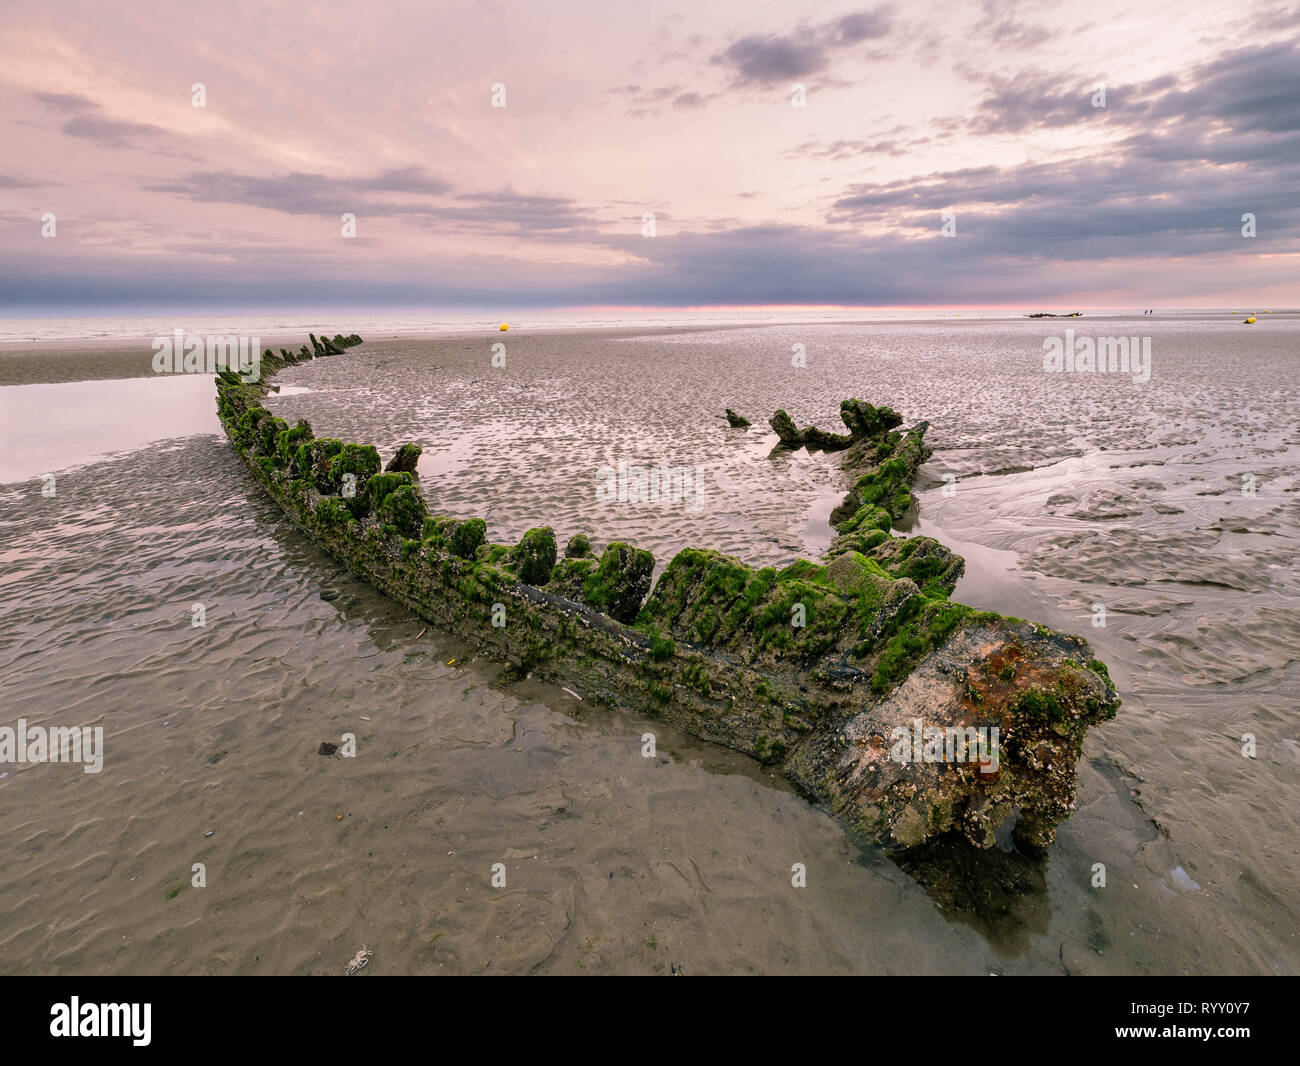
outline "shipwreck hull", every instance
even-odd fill
[[[805,794],[886,847],[907,848],[955,831],[979,847],[992,847],[996,828],[1014,815],[1016,840],[1028,849],[1044,849],[1073,807],[1077,764],[1087,726],[1113,716],[1120,703],[1105,671],[1082,639],[947,601],[963,562],[931,538],[893,538],[888,528],[911,504],[910,487],[925,456],[924,423],[900,434],[893,411],[846,400],[846,466],[857,474],[826,562],[757,569],[716,551],[679,551],[651,590],[652,556],[617,542],[597,557],[579,536],[559,559],[550,528],[530,530],[517,546],[487,543],[485,522],[431,516],[415,482],[413,446],[405,445],[385,473],[374,448],[315,438],[306,422],[291,428],[263,407],[266,379],[288,362],[267,352],[261,384],[246,384],[230,372],[218,377],[218,411],[231,443],[268,494],[312,540],[367,581],[430,622],[471,642],[492,658],[578,692],[586,702],[638,712],[772,764]],[[926,746],[921,743],[926,729],[943,734],[996,729],[996,750]],[[898,757],[903,735],[911,753]]]

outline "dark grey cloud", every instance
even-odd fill
[[[1089,121],[1101,122],[1124,110],[1132,95],[1130,88],[1119,86],[1107,87],[1105,108],[1094,107],[1092,101],[1098,82],[1065,81],[1058,75],[1036,71],[1023,73],[1011,78],[992,77],[989,82],[989,91],[976,114],[966,125],[967,132],[983,135],[1024,132],[1030,129],[1044,129],[1070,126]]]
[[[1300,184],[1300,41],[1286,40],[1231,50],[1176,77],[1167,75],[1129,86],[1109,86],[1105,109],[1091,107],[1092,85],[1063,86],[1059,78],[1035,72],[1011,81],[992,80],[992,92],[966,130],[980,134],[1024,134],[1086,122],[1105,122],[1113,137],[1086,156],[1003,169],[987,167],[942,172],[889,183],[853,185],[836,198],[827,215],[832,222],[909,228],[921,234],[937,231],[941,211],[957,212],[959,238],[980,242],[993,255],[1035,254],[1082,260],[1127,256],[1190,256],[1212,252],[1280,250],[1300,237],[1300,205],[1293,192]],[[1259,237],[1245,242],[1240,235],[1242,214],[1256,215]]]
[[[1106,84],[1105,107],[1093,107],[1094,88],[1105,78],[1068,80],[1059,75],[1031,69],[1011,78],[989,77],[988,92],[977,113],[965,126],[967,132],[978,134],[1024,133],[1086,122],[1099,122],[1142,129],[1144,133],[1159,133],[1167,123],[1179,127],[1184,135],[1200,135],[1208,124],[1220,125],[1230,137],[1256,130],[1272,132],[1300,130],[1300,38],[1234,49],[1179,76],[1165,75],[1135,85]]]
[[[685,92],[673,99],[672,107],[679,110],[695,110],[705,107],[709,97],[696,92]]]
[[[1126,244],[1112,236],[1089,245],[1086,226],[1076,222],[1071,232],[1086,239],[1077,248],[1043,243],[1039,219],[1013,220],[998,234],[968,227],[960,215],[958,239],[935,237],[924,239],[898,232],[867,236],[852,228],[769,224],[691,231],[646,240],[630,231],[590,240],[635,258],[622,267],[528,263],[505,257],[479,257],[450,269],[400,262],[358,276],[350,256],[329,257],[316,249],[277,249],[269,256],[231,248],[222,269],[214,269],[192,254],[167,264],[95,259],[48,269],[42,262],[0,262],[0,307],[26,308],[65,305],[72,290],[82,303],[120,308],[190,305],[198,287],[215,306],[330,306],[340,310],[400,306],[476,308],[592,305],[697,306],[701,304],[844,304],[849,306],[1023,302],[1028,310],[1074,293],[1108,287],[1171,293],[1172,280],[1150,266],[1178,240],[1152,241],[1148,223],[1134,211]],[[1223,241],[1185,239],[1185,252],[1226,250]],[[1253,263],[1256,251],[1240,239],[1231,248]],[[1199,222],[1189,213],[1182,225]]]
[[[817,140],[806,141],[785,153],[786,157],[834,160],[841,160],[863,155],[881,155],[896,157],[907,155],[909,149],[930,142],[929,137],[900,140],[894,138],[874,139],[844,139],[828,142]]]
[[[890,21],[886,8],[874,12],[864,11],[844,16],[829,24],[828,29],[830,33],[837,34],[839,43],[849,44],[887,36],[890,30]]]
[[[437,209],[433,216],[441,222],[459,222],[472,227],[490,230],[506,227],[523,236],[531,236],[537,239],[556,239],[561,232],[567,232],[571,238],[581,234],[594,234],[601,221],[580,208],[576,202],[568,198],[520,194],[507,190],[495,192],[467,193],[458,196],[456,200],[469,206]]]
[[[726,48],[711,57],[710,63],[726,69],[728,79],[733,86],[770,87],[790,80],[818,75],[830,69],[835,53],[849,49],[866,41],[885,37],[890,33],[892,8],[884,7],[844,15],[821,24],[803,24],[787,34],[748,35],[732,41]],[[637,117],[659,113],[656,106],[667,101],[677,110],[702,109],[717,94],[707,94],[672,85],[646,91],[636,84],[609,91],[634,96],[628,114]],[[702,44],[705,39],[699,34],[690,38],[693,47]],[[849,84],[841,79],[835,84]]]
[[[0,173],[0,188],[18,189],[21,188],[34,188],[39,187],[43,183],[34,182],[6,174]]]
[[[983,18],[975,29],[975,33],[988,39],[996,44],[1009,47],[1027,48],[1042,44],[1051,39],[1053,35],[1049,29],[1023,20],[1017,17],[1015,0],[985,0],[983,7]]]
[[[763,87],[818,73],[829,65],[829,58],[823,43],[815,38],[752,36],[736,41],[714,60],[730,65],[734,70],[736,84]]]
[[[1164,79],[1139,86],[1136,92],[1147,119],[1156,122],[1172,121],[1190,130],[1206,122],[1220,122],[1231,137],[1250,131],[1284,132],[1300,130],[1300,38],[1238,49],[1197,68],[1174,89],[1164,84]]]
[[[639,92],[636,96],[634,102],[640,105],[657,104],[669,100],[682,92],[684,88],[678,84],[673,84]]]
[[[627,113],[631,117],[639,117],[661,114],[664,104],[676,110],[698,110],[706,107],[709,101],[714,99],[714,95],[686,89],[681,84],[672,84],[645,91],[638,86],[628,86],[616,91],[632,95],[631,106]]]
[[[370,178],[360,179],[355,186],[362,191],[403,192],[430,195],[439,195],[450,191],[452,187],[450,183],[429,174],[422,167],[413,165],[403,168],[387,169]]]
[[[1106,109],[1091,108],[1091,87],[1066,88],[1042,73],[1000,83],[967,129],[980,133],[1024,132],[1105,118],[1113,138],[1084,156],[1006,168],[987,166],[940,172],[891,182],[854,184],[837,196],[826,213],[829,222],[910,231],[919,238],[938,232],[942,211],[957,213],[958,240],[976,243],[990,256],[1052,257],[1074,261],[1290,250],[1300,236],[1300,204],[1293,191],[1300,186],[1300,41],[1285,40],[1231,50],[1184,73],[1108,89]],[[1241,239],[1242,214],[1256,215],[1257,238]]]
[[[714,56],[711,62],[729,68],[733,85],[763,88],[775,86],[793,79],[805,78],[822,73],[830,67],[833,53],[869,39],[877,39],[887,36],[891,28],[891,8],[883,7],[873,11],[867,10],[843,16],[822,24],[801,26],[785,35],[749,35],[734,41],[725,49]]]
[[[99,110],[99,105],[89,98],[78,94],[67,94],[42,92],[33,94],[33,98],[52,109],[66,112],[93,111]]]
[[[64,134],[93,142],[102,147],[113,148],[134,148],[145,147],[156,148],[171,135],[160,127],[148,124],[117,120],[105,116],[100,105],[89,98],[78,94],[36,93],[33,97],[49,109],[74,116],[63,123],[61,129]]]
[[[1201,160],[1177,160],[1158,167],[1143,149],[1108,158],[1092,158],[1002,169],[987,167],[944,172],[898,182],[854,185],[833,203],[827,217],[834,223],[870,224],[911,233],[919,239],[938,235],[944,211],[956,213],[958,237],[941,243],[969,242],[987,256],[1069,260],[1188,256],[1212,252],[1281,250],[1300,237],[1300,208],[1291,191],[1300,183],[1300,166],[1295,155],[1280,165],[1247,169],[1206,167]],[[1247,212],[1257,215],[1259,236],[1250,242],[1240,238],[1241,216]]]
[[[1155,163],[1202,164],[1217,167],[1236,167],[1237,181],[1246,180],[1252,175],[1241,171],[1248,166],[1256,176],[1268,177],[1272,173],[1292,168],[1300,158],[1300,132],[1277,136],[1257,132],[1228,137],[1212,132],[1177,129],[1166,133],[1132,135],[1119,143],[1118,148]]]
[[[215,304],[231,306],[331,305],[340,309],[383,306],[536,307],[607,303],[682,306],[702,303],[894,303],[919,300],[988,299],[1016,272],[1016,263],[1007,264],[996,279],[979,271],[973,248],[936,250],[935,244],[888,239],[864,241],[852,233],[810,227],[765,225],[649,239],[629,234],[605,239],[608,246],[638,257],[637,262],[622,268],[527,263],[502,258],[487,271],[411,269],[407,263],[359,278],[347,255],[329,260],[318,251],[280,249],[274,256],[250,255],[231,248],[220,270],[192,254],[165,262],[136,263],[129,271],[108,258],[61,263],[56,271],[39,262],[19,266],[0,259],[0,307],[36,308],[67,303],[72,290],[83,305],[155,308],[191,304],[198,289]]]
[[[576,202],[568,198],[517,193],[512,190],[453,193],[453,185],[417,167],[384,170],[370,177],[338,177],[309,171],[273,176],[242,174],[226,171],[192,173],[183,179],[146,186],[147,191],[177,195],[200,202],[242,204],[293,215],[313,215],[336,218],[347,211],[359,217],[406,217],[419,224],[435,224],[444,231],[485,233],[507,232],[529,239],[558,239],[562,235],[594,234],[600,220],[581,209]],[[420,195],[426,199],[396,201],[375,196],[392,193]]]
[[[107,119],[96,115],[82,115],[69,120],[62,125],[63,134],[95,142],[102,147],[119,148],[140,147],[140,141],[166,137],[167,131],[152,125]]]
[[[1031,70],[1014,80],[987,78],[984,107],[918,129],[865,120],[850,140],[806,141],[791,153],[819,160],[906,153],[915,144],[950,133],[1008,136],[1103,122],[1104,143],[1055,160],[1044,156],[1061,137],[1031,142],[1036,162],[1014,166],[969,166],[882,182],[858,181],[826,199],[822,225],[753,224],[729,218],[683,219],[653,240],[639,237],[639,205],[617,208],[621,226],[567,197],[459,189],[418,166],[349,177],[320,173],[269,175],[199,171],[149,188],[198,201],[245,204],[293,215],[400,217],[430,233],[428,263],[416,252],[356,276],[355,258],[331,251],[273,248],[191,237],[165,248],[160,261],[143,263],[105,245],[102,254],[52,269],[67,241],[38,244],[37,263],[0,260],[0,291],[13,307],[67,304],[71,293],[90,299],[150,305],[189,299],[199,286],[216,303],[338,302],[342,306],[559,306],[596,303],[663,305],[786,303],[896,304],[1024,301],[1028,307],[1077,291],[1148,291],[1206,263],[1258,266],[1261,253],[1293,251],[1300,230],[1300,55],[1296,41],[1272,35],[1261,45],[1231,50],[1174,76],[1108,87],[1106,110],[1091,108],[1092,82]],[[734,84],[764,85],[827,75],[840,57],[889,31],[884,9],[802,27],[782,36],[742,37],[713,57]],[[505,256],[468,256],[435,270],[439,234],[502,233],[523,240],[620,252],[621,264],[535,263]],[[690,110],[709,100],[707,92],[676,84],[650,88],[631,84],[613,92],[656,108]],[[63,93],[40,100],[64,121],[111,121],[92,100]],[[1026,40],[1033,26],[1010,9],[983,29],[984,37]],[[1259,236],[1252,241],[1239,236],[1243,212],[1256,214]],[[940,237],[941,212],[957,212],[957,239]],[[1272,277],[1283,281],[1295,268],[1281,258]],[[239,271],[211,266],[215,257],[240,263]]]
[[[203,171],[192,173],[183,179],[146,186],[147,191],[170,193],[196,201],[244,204],[292,214],[336,215],[347,210],[357,213],[363,208],[370,214],[403,214],[402,206],[375,200],[368,194],[390,192],[441,195],[451,190],[450,184],[426,173],[418,166],[380,172],[372,177],[342,178],[313,172],[297,172],[276,176],[241,174],[229,171]]]

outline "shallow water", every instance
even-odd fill
[[[651,548],[661,564],[685,544],[719,547],[757,565],[820,552],[843,481],[833,456],[770,453],[766,416],[782,405],[799,421],[834,427],[839,399],[853,394],[933,422],[917,527],[967,555],[968,572],[954,597],[1085,634],[1126,699],[1118,718],[1088,736],[1077,810],[1044,863],[948,846],[900,865],[856,840],[749,760],[531,682],[501,685],[492,666],[359,582],[310,545],[261,494],[224,443],[205,432],[64,471],[87,455],[70,444],[51,500],[36,479],[0,486],[5,568],[0,629],[6,720],[106,726],[105,770],[94,776],[68,765],[1,767],[0,972],[336,972],[365,942],[374,972],[786,972],[1131,973],[1298,972],[1295,840],[1300,781],[1294,705],[1300,691],[1295,420],[1300,322],[1277,315],[1262,328],[1203,318],[1113,326],[1154,336],[1152,382],[1044,374],[1041,342],[1055,324],[1011,322],[790,326],[639,335],[624,331],[506,336],[507,367],[491,366],[493,335],[382,341],[280,374],[270,405],[286,418],[309,417],[317,433],[380,444],[421,443],[422,488],[434,511],[487,518],[492,539],[509,542],[535,523]],[[596,499],[599,468],[619,463],[703,469],[703,506],[607,503]],[[316,754],[346,731],[359,738],[355,760]],[[729,405],[756,423],[748,432],[729,430],[719,414]],[[194,862],[206,864],[207,888],[188,887]],[[790,887],[794,862],[807,864],[808,888]],[[658,735],[658,757],[642,758],[642,733]],[[488,886],[496,862],[507,866],[507,887]],[[1245,732],[1257,736],[1257,758],[1239,754]],[[1106,864],[1107,888],[1091,888],[1095,863]],[[807,367],[791,367],[791,345],[805,345]],[[1241,474],[1255,474],[1255,496],[1241,495]]]
[[[213,407],[213,382],[201,376],[180,375],[146,378],[31,384],[0,387],[0,484],[10,483],[73,467],[116,452],[131,451],[149,443],[202,432],[220,434],[221,428]]]

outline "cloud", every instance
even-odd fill
[[[890,20],[885,8],[875,12],[865,11],[844,16],[828,25],[828,30],[832,33],[838,33],[838,42],[846,44],[856,43],[865,40],[887,36],[890,30]]]
[[[706,103],[709,98],[698,93],[694,92],[685,92],[673,99],[672,105],[675,109],[682,110],[695,110],[705,107]]]
[[[1165,124],[1172,124],[1191,136],[1213,125],[1234,133],[1261,129],[1272,133],[1300,130],[1300,41],[1292,40],[1235,49],[1191,69],[1181,77],[1166,74],[1134,85],[1107,84],[1105,107],[1092,107],[1092,96],[1100,79],[1080,79],[1072,84],[1057,74],[1040,71],[1024,71],[1012,78],[990,77],[988,93],[966,126],[967,132],[978,134],[1026,133],[1036,130],[1062,127],[1101,120],[1116,126],[1139,127],[1145,132],[1157,131]]]
[[[890,138],[881,140],[869,139],[854,140],[844,139],[828,142],[817,140],[807,141],[784,153],[788,158],[806,158],[832,160],[844,160],[860,155],[883,155],[893,157],[907,156],[909,148],[929,142],[929,138],[910,139],[905,142]]]
[[[1046,28],[1018,20],[1014,14],[1015,0],[985,0],[983,7],[984,16],[973,32],[985,37],[996,45],[1019,49],[1033,47],[1044,43],[1054,35]]]
[[[1010,168],[969,168],[887,183],[853,185],[829,207],[828,222],[867,225],[927,241],[938,234],[943,212],[956,213],[958,238],[940,243],[969,242],[984,256],[1082,261],[1135,257],[1174,257],[1238,251],[1290,250],[1300,232],[1300,207],[1289,192],[1300,183],[1300,157],[1293,153],[1284,163],[1243,173],[1234,168],[1208,167],[1200,160],[1185,160],[1154,167],[1148,140],[1141,138],[1131,151],[1109,158],[1086,158]],[[1259,239],[1246,243],[1240,236],[1241,215],[1254,212],[1261,223]]]
[[[99,110],[99,105],[89,98],[78,94],[71,94],[40,92],[32,94],[35,99],[51,109],[67,112],[88,111],[94,111]]]
[[[278,248],[257,257],[233,248],[228,258],[240,268],[213,270],[192,254],[124,269],[107,258],[65,264],[55,271],[38,261],[16,264],[0,260],[0,301],[28,308],[65,302],[70,284],[88,301],[156,308],[190,302],[197,286],[218,303],[249,306],[416,307],[559,307],[580,305],[673,306],[772,304],[914,305],[956,303],[1022,303],[1029,309],[1104,287],[1130,287],[1146,296],[1182,294],[1191,277],[1212,292],[1229,269],[1240,283],[1300,281],[1300,265],[1270,264],[1240,246],[1184,266],[1177,276],[1159,270],[1162,248],[1143,240],[1143,222],[1135,213],[1127,257],[1109,240],[1071,250],[1035,242],[1037,219],[1022,233],[1011,227],[995,239],[967,239],[963,219],[957,239],[917,238],[897,232],[866,237],[850,228],[763,223],[644,239],[627,233],[598,238],[604,247],[636,258],[625,266],[533,262],[505,256],[476,256],[450,263],[386,259],[377,267],[358,274],[353,257],[320,249]],[[1073,235],[1088,232],[1080,220]]]
[[[182,179],[146,186],[147,191],[173,194],[199,202],[241,204],[293,215],[339,216],[346,211],[361,217],[399,217],[436,222],[442,230],[453,232],[508,233],[530,239],[556,239],[567,231],[591,233],[603,223],[568,198],[517,193],[513,190],[453,193],[453,185],[416,166],[385,170],[369,177],[338,177],[312,172],[294,172],[274,177],[230,172],[195,172]],[[426,199],[395,201],[375,196],[392,193],[415,194]]]
[[[430,175],[420,166],[413,165],[402,168],[387,169],[368,179],[362,179],[355,184],[363,191],[405,192],[432,195],[438,195],[451,191],[451,183]]]
[[[1300,42],[1293,40],[1235,49],[1194,66],[1179,77],[1164,75],[1136,84],[1109,89],[1106,109],[1092,109],[1086,87],[1066,88],[1045,74],[993,82],[995,90],[966,128],[978,134],[1029,133],[1103,118],[1112,135],[1103,145],[1052,161],[1002,168],[987,166],[932,173],[884,183],[856,183],[834,199],[826,215],[830,223],[910,230],[917,236],[935,232],[942,211],[957,212],[959,239],[975,240],[991,255],[1049,255],[1071,260],[1095,260],[1125,256],[1172,257],[1243,251],[1290,251],[1300,234],[1300,205],[1292,193],[1300,184]],[[1244,243],[1239,230],[1245,213],[1256,215],[1259,237]]]
[[[41,241],[29,207],[3,233],[19,251],[0,270],[12,291],[72,306],[81,295],[147,301],[203,291],[206,299],[342,299],[385,306],[428,299],[515,304],[885,303],[1047,301],[1060,292],[1142,293],[1218,269],[1222,292],[1248,275],[1278,286],[1300,265],[1300,60],[1295,6],[1264,0],[1232,20],[1187,8],[1167,15],[1171,30],[1124,47],[1128,8],[1114,0],[1069,19],[1045,3],[989,0],[952,15],[939,3],[920,9],[856,0],[846,8],[798,4],[780,23],[755,22],[745,6],[678,17],[610,28],[561,6],[511,31],[526,47],[466,16],[447,39],[321,23],[307,37],[290,13],[244,51],[244,77],[223,81],[215,111],[191,114],[185,90],[203,65],[182,32],[164,58],[145,18],[128,13],[113,34],[66,28],[80,51],[63,65],[35,66],[19,103],[66,137],[37,138],[0,180],[0,191],[60,180],[60,241]],[[488,120],[454,102],[483,96],[479,45],[489,42],[531,87]],[[871,77],[871,92],[820,94],[808,110],[756,105],[754,87],[826,86],[846,77]],[[94,146],[203,151],[204,160],[159,168],[151,157],[95,156]],[[322,58],[346,48],[358,74],[403,63],[404,79],[344,79]],[[340,214],[357,214],[363,238],[335,241]],[[639,217],[652,209],[662,223],[654,240],[639,237]],[[690,46],[691,60],[655,66],[658,52]],[[957,239],[940,238],[941,212],[957,211]],[[1110,74],[1105,109],[1090,106],[1095,83]],[[74,92],[34,92],[39,88],[87,85],[104,104]],[[1259,238],[1242,240],[1240,216],[1257,215]],[[642,128],[622,116],[627,108],[657,116]],[[157,90],[156,105],[140,94],[143,69]],[[20,138],[31,123],[16,110],[9,129]],[[1049,31],[1069,40],[1028,51]],[[428,87],[433,68],[451,106]]]
[[[1171,87],[1167,78],[1140,85],[1135,93],[1146,117],[1155,121],[1171,121],[1188,129],[1215,121],[1234,134],[1246,131],[1288,132],[1300,130],[1300,39],[1234,50],[1193,70],[1186,78],[1187,87]]]
[[[1117,86],[1107,88],[1107,108],[1095,108],[1091,102],[1098,82],[1064,82],[1059,75],[1034,71],[1003,79],[996,76],[990,79],[991,90],[979,106],[979,112],[966,123],[967,132],[979,135],[1022,133],[1030,129],[1045,129],[1070,126],[1089,121],[1101,122],[1121,111],[1131,96],[1130,90]]]
[[[752,35],[738,39],[712,58],[711,62],[731,68],[733,85],[749,87],[772,87],[793,79],[809,77],[827,69],[831,61],[831,53],[865,40],[886,37],[891,30],[890,8],[883,7],[874,11],[861,11],[815,26],[801,26],[787,35]]]
[[[106,148],[127,148],[150,147],[148,143],[141,145],[140,141],[157,143],[159,139],[169,137],[169,131],[155,125],[111,119],[103,116],[101,106],[90,98],[77,94],[70,94],[41,92],[32,95],[49,109],[75,116],[64,122],[61,128],[64,134],[93,142]]]
[[[1282,8],[1267,12],[1257,18],[1253,28],[1259,31],[1268,31],[1293,28],[1300,25],[1300,6],[1289,8]]]
[[[805,77],[819,72],[827,67],[829,61],[825,48],[815,39],[770,37],[747,37],[733,43],[714,60],[733,66],[735,74],[734,80],[737,85],[766,87],[795,78]]]
[[[118,148],[139,147],[138,139],[165,136],[167,131],[152,125],[106,119],[91,115],[75,117],[63,124],[62,131],[67,135],[92,141],[103,147]]]
[[[401,206],[375,200],[367,194],[393,192],[438,195],[451,191],[450,184],[427,174],[418,166],[383,171],[371,177],[342,178],[309,172],[294,172],[277,176],[242,174],[229,171],[199,171],[179,180],[145,186],[148,191],[171,193],[196,201],[244,204],[290,214],[335,215],[347,211],[389,215],[407,213]]]
[[[472,207],[440,209],[435,216],[441,220],[473,223],[483,228],[513,227],[521,236],[556,237],[556,231],[570,231],[571,235],[581,232],[594,234],[594,228],[603,224],[599,219],[581,210],[573,200],[559,197],[517,194],[510,190],[500,192],[466,193],[457,197],[458,201],[470,203]]]
[[[714,99],[714,94],[706,94],[695,91],[687,91],[681,84],[672,84],[645,91],[638,86],[629,86],[614,91],[632,95],[631,106],[626,113],[633,117],[643,117],[662,114],[661,105],[667,104],[675,110],[682,111],[699,110],[705,108],[710,100]]]

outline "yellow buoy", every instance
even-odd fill
[[[1266,310],[1262,312],[1265,314],[1270,314],[1272,313],[1271,310]]]
[[[1243,324],[1252,324],[1256,322],[1256,316],[1251,316],[1244,320]]]
[[[508,324],[503,322],[499,327],[500,331],[507,331],[509,328]]]

